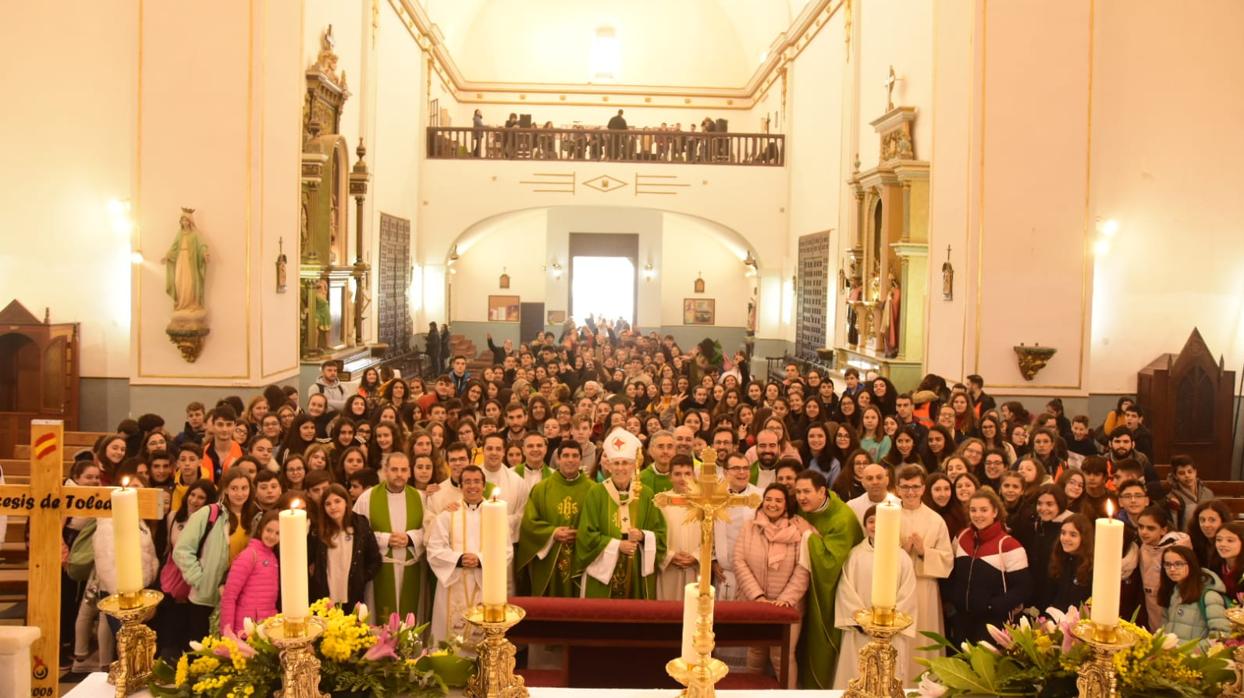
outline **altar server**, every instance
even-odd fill
[[[917,613],[913,626],[916,632],[931,632],[944,635],[942,608],[939,582],[948,578],[954,563],[953,545],[944,519],[923,503],[925,472],[921,465],[910,464],[900,467],[896,474],[897,492],[902,504],[901,517],[900,544],[910,557],[915,574],[915,593]],[[923,652],[913,651],[905,679],[913,680],[926,668],[914,661],[921,657],[931,659],[941,655],[938,651]]]
[[[668,505],[660,508],[666,522],[667,538],[666,553],[659,562],[657,598],[661,600],[682,600],[686,584],[697,581],[700,563],[701,539],[702,533],[700,523],[687,521],[691,510],[682,505]],[[695,479],[693,459],[689,456],[680,454],[673,457],[669,466],[669,479],[674,493],[684,495],[689,493],[691,482]],[[669,442],[672,448],[672,435]]]

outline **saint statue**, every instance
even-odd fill
[[[166,266],[166,292],[174,299],[174,311],[201,311],[204,307],[204,286],[206,267],[209,260],[208,247],[201,240],[193,219],[194,209],[183,208],[179,223],[180,227],[166,256],[161,260]]]
[[[953,285],[954,269],[950,260],[950,247],[948,244],[947,251],[947,260],[942,264],[943,287],[943,299],[948,301],[953,300]]]

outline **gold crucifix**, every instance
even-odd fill
[[[730,493],[728,484],[718,477],[716,464],[717,452],[709,446],[700,452],[701,463],[696,480],[690,486],[690,493],[682,495],[667,491],[656,495],[654,501],[659,506],[680,506],[691,510],[683,525],[698,521],[701,528],[698,615],[694,646],[700,660],[695,667],[684,667],[678,659],[666,666],[675,679],[687,687],[682,695],[691,698],[703,698],[714,696],[714,686],[727,672],[725,664],[711,657],[713,648],[711,567],[715,521],[729,522],[726,509],[737,506],[758,507],[761,499],[757,493],[742,495]]]
[[[69,517],[110,518],[112,487],[64,486],[64,454],[63,422],[56,420],[31,420],[31,472],[29,485],[0,485],[0,515],[24,516],[29,518],[29,560],[27,602],[27,624],[42,629],[41,638],[32,645],[32,696],[58,696],[59,666],[59,626],[62,539],[61,518]],[[161,494],[157,489],[139,489],[139,516],[146,520],[160,519],[164,514]]]

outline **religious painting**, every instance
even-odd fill
[[[547,324],[552,325],[558,325],[563,324],[566,320],[566,311],[560,310],[551,310],[547,312]]]
[[[697,275],[697,278],[694,282],[694,293],[705,293],[705,283],[701,275]]]
[[[683,325],[715,325],[715,299],[685,298],[683,305]]]
[[[519,296],[513,295],[489,295],[488,300],[488,321],[497,322],[518,323],[520,318],[520,305]]]
[[[503,272],[499,278],[499,289],[510,289],[510,277],[503,267]]]

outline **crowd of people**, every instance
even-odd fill
[[[698,526],[685,525],[687,510],[654,502],[661,491],[686,492],[709,451],[732,492],[759,494],[759,508],[735,507],[717,525],[712,567],[718,600],[753,600],[800,611],[792,657],[800,688],[843,688],[856,673],[856,651],[867,639],[851,614],[870,605],[875,510],[888,497],[902,503],[899,605],[916,623],[899,642],[903,680],[919,675],[923,630],[943,633],[955,643],[982,640],[1025,607],[1066,609],[1086,602],[1091,586],[1095,517],[1116,516],[1126,524],[1121,615],[1186,640],[1208,640],[1228,630],[1223,611],[1244,592],[1244,527],[1199,479],[1193,460],[1177,455],[1166,481],[1157,476],[1141,408],[1126,399],[1098,426],[1082,415],[1068,418],[1057,398],[1034,416],[1018,402],[995,403],[978,375],[954,384],[929,374],[914,391],[900,393],[887,378],[845,369],[843,387],[819,370],[788,361],[780,375],[755,380],[743,352],[723,357],[710,341],[684,352],[671,338],[589,323],[558,338],[550,333],[522,347],[487,340],[493,361],[476,375],[459,355],[435,378],[389,376],[373,367],[347,387],[330,360],[308,394],[274,384],[256,395],[188,405],[180,431],[151,414],[127,422],[74,464],[71,481],[83,485],[116,483],[128,476],[167,493],[168,518],[142,524],[146,582],[167,594],[157,616],[161,655],[175,656],[214,627],[233,633],[278,611],[277,513],[300,499],[310,511],[309,581],[312,594],[344,605],[366,602],[377,618],[410,613],[429,623],[433,642],[468,633],[459,612],[480,599],[482,559],[480,503],[495,493],[508,507],[513,558],[505,560],[513,594],[678,600],[700,569]],[[63,622],[78,664],[111,658],[111,630],[95,611],[97,600],[115,591],[108,520],[71,519],[66,523]],[[754,649],[748,665],[765,672],[781,665],[777,651]]]
[[[727,132],[725,122],[706,117],[684,130],[682,123],[663,122],[658,126],[631,127],[621,109],[602,127],[577,124],[570,128],[556,128],[552,121],[526,123],[517,113],[510,113],[500,132],[488,130],[481,111],[476,109],[473,116],[470,149],[472,157],[512,159],[653,161],[658,162],[750,162],[780,164],[781,152],[779,139],[759,134],[750,134],[733,138],[722,138]],[[448,144],[436,152],[441,157],[456,155],[455,144]]]

